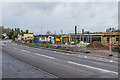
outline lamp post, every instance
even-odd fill
[[[82,29],[82,40],[84,43],[84,29]]]
[[[61,46],[63,43],[63,39],[62,38],[63,34],[63,30],[61,30]]]
[[[75,26],[75,46],[77,43],[77,26]]]

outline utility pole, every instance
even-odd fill
[[[56,31],[55,30],[54,35],[56,35]]]
[[[42,38],[42,26],[41,28],[41,40]]]
[[[63,39],[62,38],[63,34],[63,30],[61,30],[61,46],[63,43]]]
[[[79,37],[79,44],[81,40],[81,34],[79,32],[79,24],[78,26],[78,34],[80,34]]]
[[[79,33],[79,24],[78,26],[78,35]]]
[[[89,30],[88,32],[88,44],[89,42]]]
[[[75,26],[75,46],[77,43],[77,26]]]
[[[90,37],[90,42],[92,42],[92,34]]]
[[[84,43],[84,29],[82,29],[82,40]]]
[[[80,34],[80,43],[81,41],[81,32]]]

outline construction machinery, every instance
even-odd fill
[[[69,34],[67,35],[62,35],[56,38],[56,42],[60,42],[64,44],[67,42],[71,43],[70,42],[71,35]]]

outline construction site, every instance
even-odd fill
[[[84,31],[84,29],[82,29],[82,33],[77,33],[77,26],[75,26],[75,33],[64,34],[56,35],[40,35],[28,34],[24,34],[23,37],[20,33],[16,39],[16,41],[26,43],[32,43],[43,44],[51,46],[56,49],[58,48],[63,49],[68,51],[72,51],[83,52],[89,54],[89,53],[93,54],[97,54],[107,56],[113,56],[118,57],[118,53],[120,52],[119,49],[120,51],[120,38],[119,40],[120,36],[120,33],[118,32],[106,32],[92,33]]]

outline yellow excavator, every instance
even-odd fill
[[[64,39],[62,38],[68,38],[68,42],[70,43],[70,41],[71,35],[69,34],[67,35],[61,35],[61,36],[56,38],[57,43],[58,42],[61,42],[61,39],[63,42]]]

